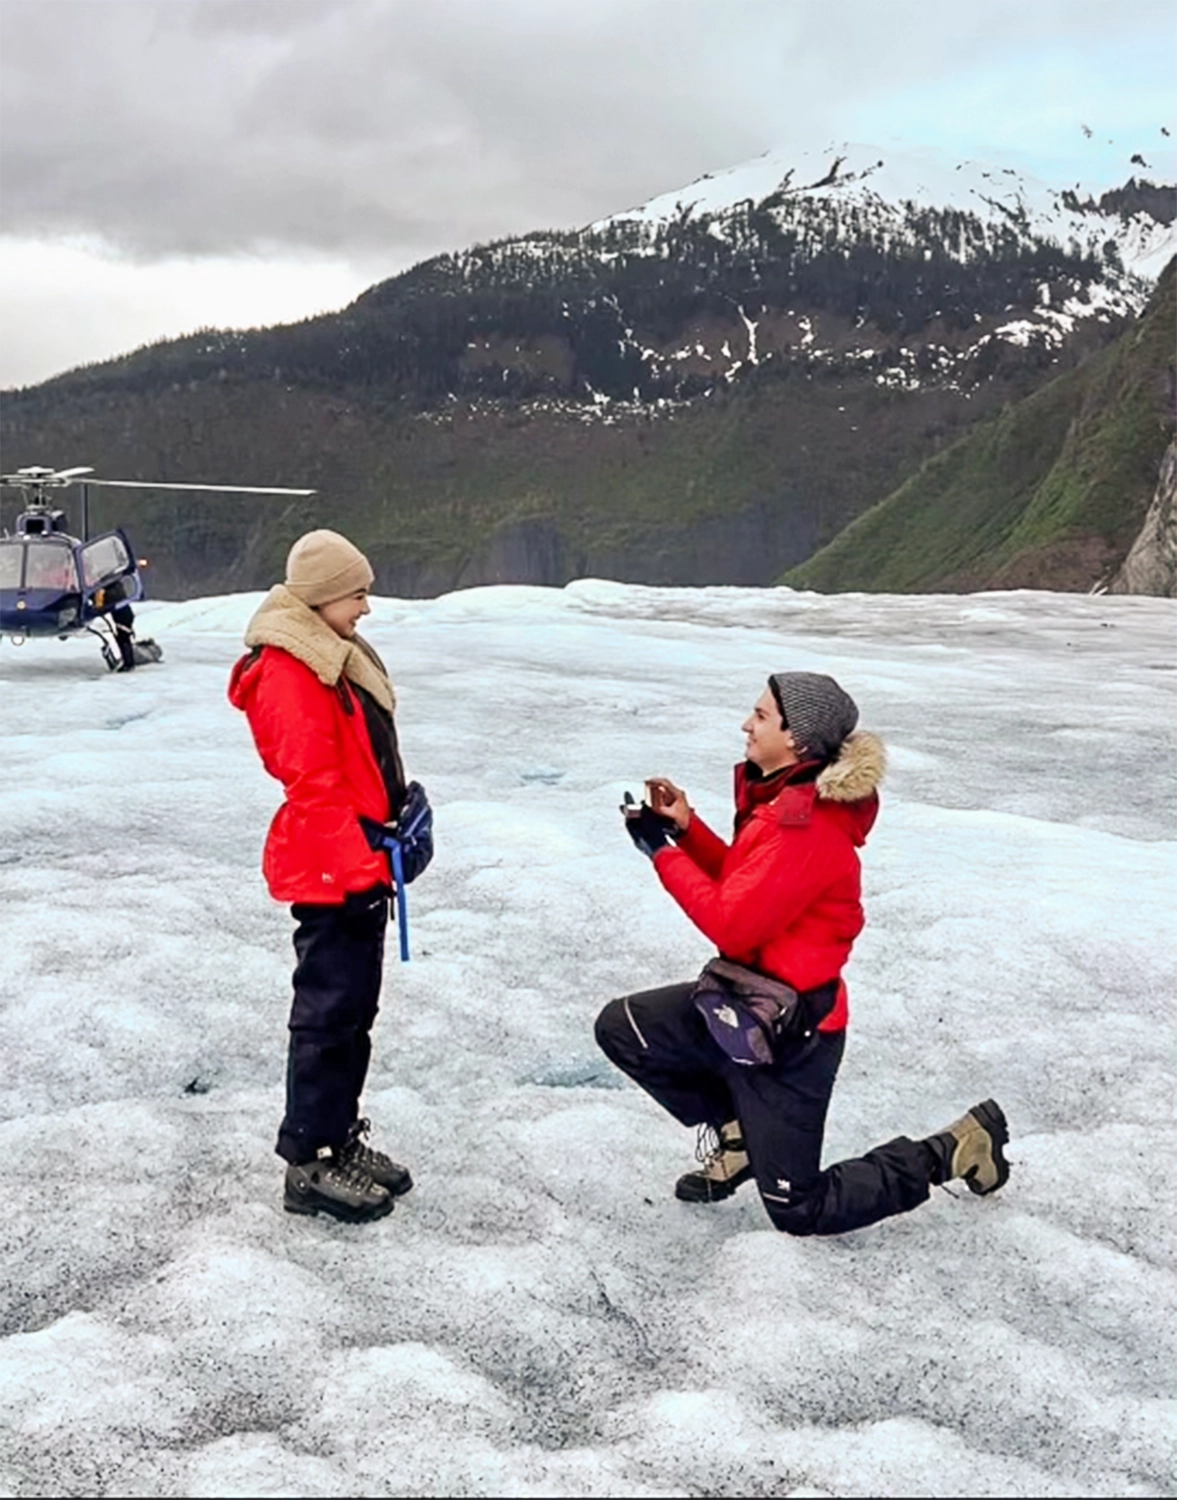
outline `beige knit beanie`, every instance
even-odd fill
[[[359,590],[369,588],[374,580],[374,574],[366,558],[357,547],[337,532],[325,528],[308,533],[295,542],[287,558],[285,586],[308,606],[314,607],[333,602]]]

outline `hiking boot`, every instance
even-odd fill
[[[963,1179],[972,1193],[986,1196],[1003,1186],[1009,1176],[1009,1167],[1002,1149],[1008,1141],[1008,1125],[1003,1112],[994,1100],[987,1100],[975,1106],[958,1121],[924,1142],[933,1159],[933,1182],[940,1183],[953,1179]]]
[[[337,1160],[361,1171],[395,1198],[406,1193],[413,1187],[411,1175],[407,1168],[395,1162],[385,1154],[368,1146],[365,1140],[370,1131],[370,1121],[364,1117],[353,1123],[343,1144],[336,1153]]]
[[[732,1121],[716,1132],[711,1126],[700,1127],[695,1154],[700,1163],[699,1168],[680,1177],[675,1186],[675,1196],[685,1202],[713,1202],[729,1198],[742,1184],[752,1178],[753,1174],[738,1121]]]
[[[382,1217],[393,1210],[394,1200],[387,1190],[373,1181],[370,1175],[354,1165],[345,1163],[329,1148],[322,1148],[317,1157],[304,1164],[289,1164],[285,1181],[284,1207],[287,1212],[314,1215],[321,1212],[348,1222],[362,1222]]]

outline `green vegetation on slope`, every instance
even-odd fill
[[[781,581],[797,588],[901,592],[990,585],[1080,587],[1075,568],[1085,566],[1090,584],[1125,553],[1142,521],[1156,482],[1157,467],[1174,428],[1170,393],[1174,355],[1176,262],[1170,262],[1141,321],[1098,355],[1004,410],[926,463],[898,489],[857,519],[813,557],[786,573]]]
[[[313,486],[313,500],[288,502],[103,490],[91,497],[94,528],[123,523],[151,565],[152,589],[165,597],[265,585],[280,571],[286,550],[301,528],[331,524],[351,534],[372,558],[383,591],[422,594],[507,577],[557,584],[587,572],[656,583],[723,581],[766,584],[785,565],[808,554],[912,470],[930,442],[955,434],[1010,387],[986,387],[969,400],[957,392],[889,392],[869,377],[819,379],[781,369],[659,417],[633,412],[593,417],[582,408],[483,402],[425,414],[371,389],[325,392],[268,380],[227,380],[139,393],[93,387],[71,394],[52,384],[5,404],[6,463],[91,464],[102,476]],[[19,502],[6,495],[3,520]]]

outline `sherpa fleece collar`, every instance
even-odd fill
[[[334,687],[342,675],[370,694],[390,714],[395,706],[395,694],[385,668],[374,648],[357,634],[345,641],[319,615],[281,583],[272,588],[248,624],[245,634],[245,644],[250,647],[273,646],[284,650],[306,665],[327,686]]]

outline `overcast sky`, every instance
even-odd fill
[[[1106,185],[1126,179],[1138,151],[1171,181],[1177,115],[1172,77],[1177,21],[1167,0],[656,0],[0,0],[0,385],[20,384],[202,325],[245,326],[287,320],[343,305],[365,287],[435,252],[535,228],[577,226],[778,146],[900,139],[973,156],[1009,154],[1048,180]]]

